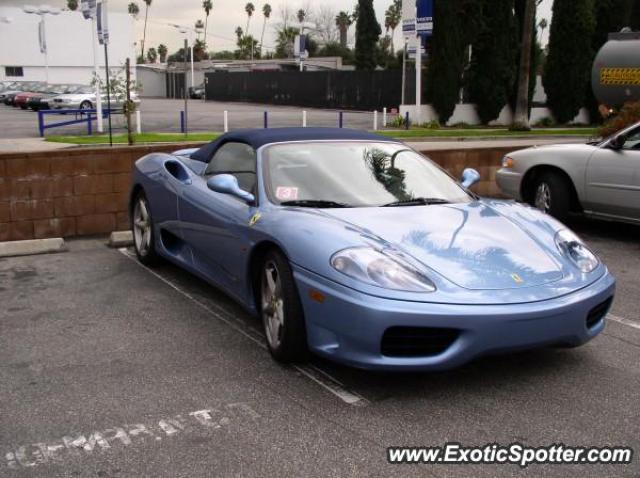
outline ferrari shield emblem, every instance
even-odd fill
[[[261,214],[259,213],[255,213],[251,218],[249,222],[249,226],[252,227],[261,219]]]
[[[524,282],[524,281],[519,275],[514,273],[511,276],[514,281],[515,282],[519,284],[525,283]]]

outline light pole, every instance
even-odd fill
[[[193,29],[185,27],[175,24],[170,24],[175,28],[182,34],[185,35],[185,45],[190,42],[191,64],[191,87],[194,88],[195,87],[194,66],[194,34],[199,34],[201,31],[201,29]]]
[[[34,14],[39,15],[41,19],[39,25],[40,47],[41,51],[45,56],[45,69],[46,83],[49,84],[49,73],[48,50],[46,40],[46,15],[56,15],[60,14],[60,10],[48,5],[43,5],[36,7],[29,5],[25,5],[22,10],[28,14]]]

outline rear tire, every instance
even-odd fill
[[[81,103],[80,108],[82,110],[89,110],[93,109],[93,106],[91,102],[89,101],[85,101]]]
[[[131,228],[133,235],[135,252],[139,261],[146,266],[153,266],[157,265],[160,259],[155,246],[155,232],[150,207],[144,192],[140,191],[135,197],[131,209]]]
[[[283,363],[305,362],[308,358],[308,350],[305,321],[302,307],[289,263],[286,257],[278,251],[274,250],[267,253],[264,259],[260,274],[259,306],[268,348],[273,358],[277,361]]]
[[[541,175],[534,185],[532,198],[530,200],[531,205],[561,221],[566,220],[570,211],[571,201],[571,186],[565,178],[558,173],[548,172]]]

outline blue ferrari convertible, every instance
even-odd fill
[[[137,256],[147,266],[165,258],[226,292],[262,321],[268,348],[275,359],[284,362],[304,361],[309,352],[356,367],[385,370],[440,370],[456,367],[483,355],[556,345],[574,347],[586,343],[602,331],[614,297],[615,281],[605,266],[575,234],[553,218],[516,202],[482,199],[468,189],[480,179],[477,172],[468,168],[459,183],[428,159],[400,142],[368,133],[339,129],[288,128],[238,131],[226,134],[200,149],[147,155],[136,162],[131,197],[130,212]]]

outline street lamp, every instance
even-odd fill
[[[175,24],[169,24],[173,27],[177,29],[181,34],[185,35],[185,40],[190,43],[191,63],[191,87],[193,88],[195,87],[194,66],[194,33],[197,34],[201,33],[202,29],[193,29],[185,27]]]
[[[41,19],[39,24],[40,46],[41,51],[45,56],[45,65],[46,83],[49,84],[49,73],[48,50],[46,40],[46,15],[52,15],[54,16],[60,14],[60,9],[52,7],[48,5],[42,5],[39,7],[29,5],[25,5],[22,10],[27,14],[34,14],[39,15]]]

